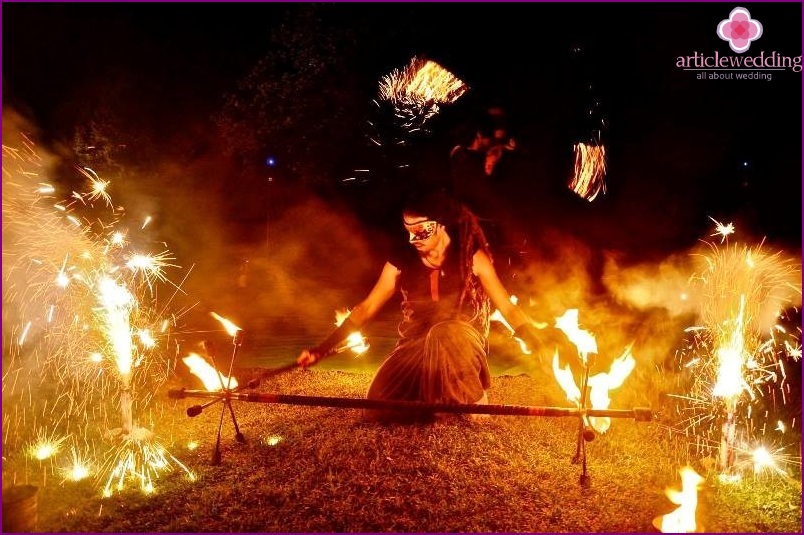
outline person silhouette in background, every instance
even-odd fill
[[[449,165],[450,171],[450,192],[453,197],[465,204],[479,217],[482,227],[494,249],[511,246],[511,242],[520,241],[514,223],[513,207],[519,202],[517,189],[518,177],[521,171],[517,161],[517,144],[511,133],[510,127],[502,109],[496,105],[487,109],[471,128],[469,140],[455,146],[450,153]]]

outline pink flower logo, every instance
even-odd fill
[[[731,12],[728,19],[722,20],[718,25],[717,30],[717,34],[721,39],[729,42],[730,47],[734,52],[741,53],[746,52],[750,47],[751,42],[760,38],[762,34],[762,26],[760,22],[751,18],[749,11],[742,7],[736,7]]]

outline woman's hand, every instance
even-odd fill
[[[296,361],[299,366],[303,368],[306,368],[316,363],[319,359],[318,354],[308,349],[304,349],[298,357]]]

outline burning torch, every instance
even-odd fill
[[[215,360],[215,346],[209,341],[204,341],[204,347],[212,362],[212,367],[195,354],[182,360],[190,367],[191,371],[201,378],[208,391],[220,390],[220,397],[204,404],[191,407],[187,410],[188,416],[197,416],[207,407],[219,401],[224,403],[220,416],[215,449],[212,458],[212,465],[220,464],[220,448],[221,434],[224,414],[228,408],[235,430],[235,438],[237,442],[244,443],[245,439],[239,428],[230,400],[230,395],[238,386],[238,382],[231,376],[235,359],[243,341],[242,329],[229,320],[212,311],[210,315],[220,322],[228,334],[232,337],[233,351],[230,361],[228,375],[224,377],[218,370]]]
[[[301,365],[306,366],[314,363],[322,359],[345,351],[350,349],[358,355],[368,350],[370,346],[365,338],[361,334],[357,325],[351,319],[349,310],[344,311],[336,311],[336,322],[337,328],[328,335],[327,338],[318,345],[308,350],[308,353],[312,356],[311,360],[302,362]],[[292,367],[296,366],[295,362]]]

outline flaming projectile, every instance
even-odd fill
[[[600,193],[606,193],[605,177],[607,170],[607,162],[605,145],[591,145],[584,143],[578,143],[573,146],[574,156],[574,162],[573,175],[568,185],[569,189],[591,203]]]
[[[453,74],[434,61],[413,57],[405,68],[395,70],[380,79],[378,95],[374,102],[378,110],[388,112],[371,126],[382,131],[386,127],[392,130],[390,134],[378,132],[372,139],[377,145],[404,145],[411,134],[427,133],[426,123],[440,112],[440,106],[452,104],[468,90],[468,86]]]

